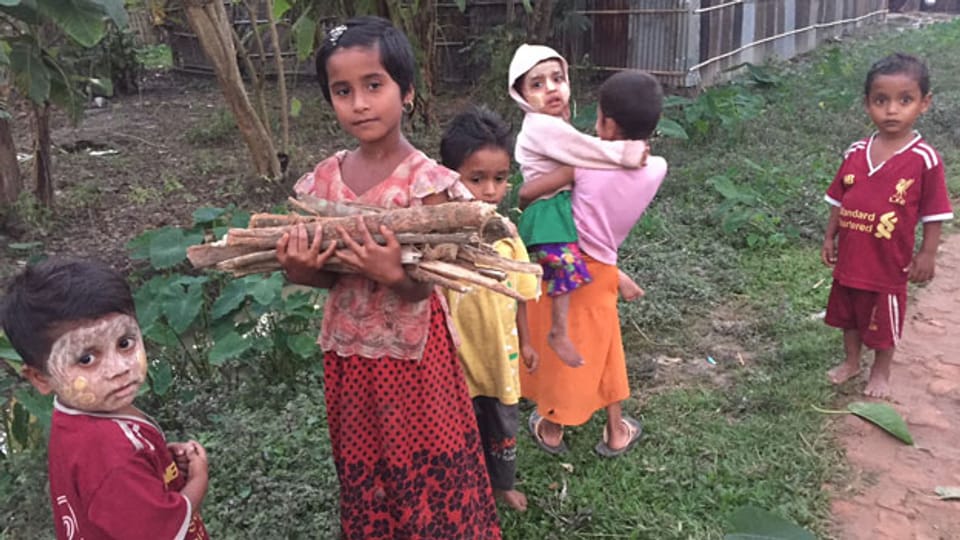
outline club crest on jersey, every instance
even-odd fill
[[[915,180],[913,179],[904,179],[900,179],[895,187],[895,192],[889,199],[890,203],[898,204],[902,206],[906,204],[905,196],[908,189],[914,184]]]
[[[853,174],[848,174],[844,176],[843,180],[843,184],[846,186],[850,186],[854,184],[855,182],[855,175]]]

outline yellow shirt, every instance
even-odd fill
[[[484,288],[476,288],[465,294],[443,289],[449,304],[451,316],[461,341],[459,352],[471,397],[483,396],[497,398],[506,405],[517,404],[520,396],[519,371],[521,362],[516,321],[517,301]],[[537,295],[539,284],[535,275],[510,272],[505,284],[525,297],[533,299]],[[508,238],[497,241],[493,246],[502,257],[529,263],[529,257],[522,241],[518,238]]]

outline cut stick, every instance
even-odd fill
[[[227,236],[226,242],[228,246],[241,246],[249,248],[247,252],[275,247],[283,231],[277,235],[276,230],[287,231],[288,227],[268,227],[270,228],[246,229],[230,229]],[[439,244],[446,243],[469,244],[479,244],[480,238],[475,230],[465,232],[441,233],[405,233],[395,234],[399,244]],[[346,247],[342,240],[335,234],[328,236],[324,233],[324,238],[337,238],[338,250]],[[374,241],[381,245],[386,245],[386,240],[379,234],[372,234]],[[308,241],[312,242],[315,227],[307,226]],[[321,250],[326,249],[331,241],[321,241]]]
[[[297,214],[280,214],[258,213],[252,215],[249,222],[248,228],[264,228],[282,226],[290,226],[301,222],[306,223],[311,223],[321,219],[317,216],[305,216]]]
[[[343,218],[328,218],[321,221],[322,234],[326,238],[338,238],[337,229],[341,228],[352,238],[358,240],[362,238],[359,226],[365,227],[370,234],[378,234],[381,224],[396,234],[407,233],[449,233],[460,232],[466,229],[483,230],[482,238],[486,241],[493,241],[508,236],[506,219],[498,215],[493,205],[477,202],[466,203],[454,202],[443,204],[397,209],[374,214]],[[254,237],[275,243],[288,227],[265,227],[253,229],[231,229],[228,238],[228,245],[240,245],[234,239]],[[308,233],[312,233],[313,228],[308,227]]]
[[[469,293],[473,289],[467,285],[457,281],[423,269],[418,267],[407,269],[407,273],[414,279],[421,282],[430,283],[462,293]]]
[[[196,268],[202,268],[211,267],[222,261],[261,251],[257,246],[248,246],[242,245],[228,246],[224,243],[216,242],[206,244],[189,246],[187,250],[187,256],[192,265]]]
[[[502,284],[494,279],[481,275],[457,265],[441,261],[422,261],[419,266],[420,268],[447,278],[474,284],[515,299],[519,301],[526,301],[531,299],[524,297],[514,290]]]
[[[510,272],[518,272],[541,276],[543,273],[542,267],[538,264],[534,263],[517,261],[503,257],[494,251],[492,254],[481,248],[471,245],[463,245],[458,251],[457,259],[467,261],[479,266],[491,267]]]
[[[221,270],[230,271],[240,270],[249,266],[257,267],[263,264],[276,262],[277,267],[279,268],[279,262],[276,257],[276,250],[264,250],[223,260],[217,263],[215,267]],[[414,264],[418,263],[421,257],[421,253],[414,246],[401,246],[401,264]],[[335,267],[341,267],[346,268],[338,257],[332,256],[322,268],[326,270],[328,265]]]

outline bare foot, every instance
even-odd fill
[[[527,499],[524,493],[516,490],[503,490],[493,489],[495,497],[504,501],[511,508],[520,512],[523,512],[527,510]]]
[[[557,354],[563,363],[570,367],[579,367],[583,365],[584,361],[568,336],[564,333],[556,332],[552,329],[548,334],[547,340],[549,345]]]
[[[546,445],[553,447],[558,447],[561,443],[563,439],[563,426],[544,419],[540,424],[537,434]]]
[[[828,371],[828,379],[834,384],[842,384],[860,373],[860,368],[859,363],[855,364],[845,362]]]
[[[891,394],[889,386],[889,373],[883,373],[882,370],[872,369],[868,382],[864,390],[864,394],[870,397],[887,400],[891,398]]]
[[[618,289],[621,296],[625,301],[630,302],[638,299],[644,296],[645,292],[635,281],[625,274],[621,272],[618,279]]]

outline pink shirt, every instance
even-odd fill
[[[667,173],[667,164],[664,158],[650,155],[645,166],[639,169],[626,169],[604,170],[579,168],[575,170],[575,186],[572,192],[572,207],[579,238],[579,248],[595,259],[606,264],[615,265],[617,261],[617,251],[652,200]]]

